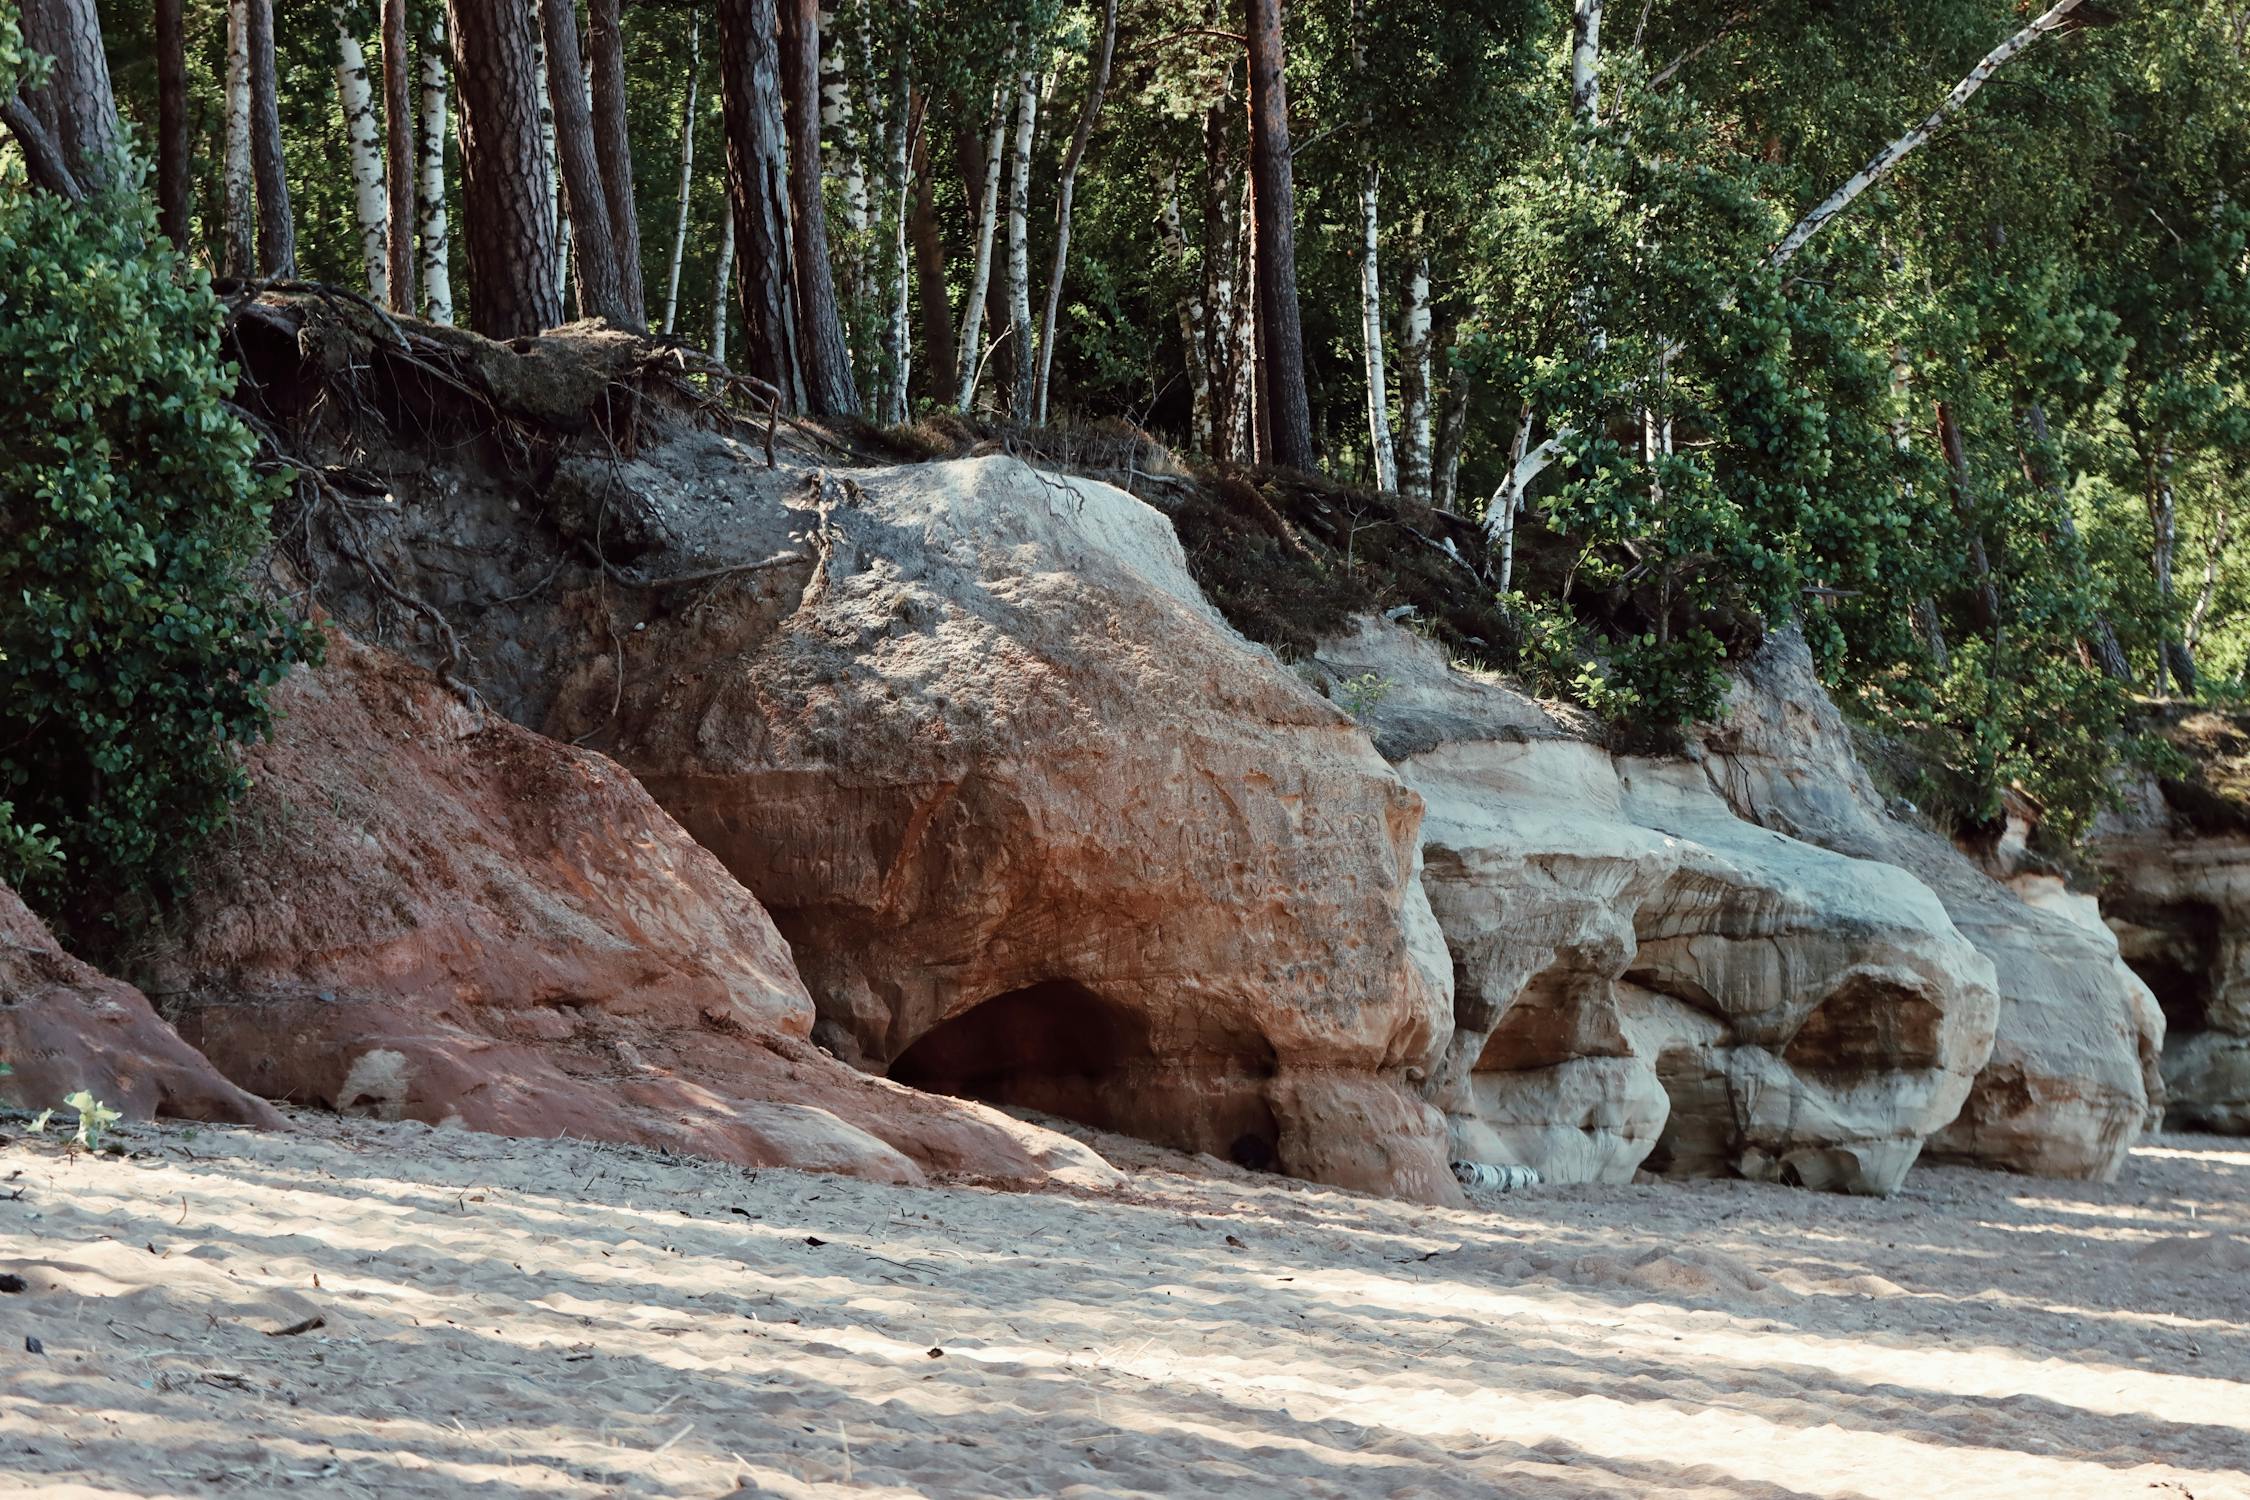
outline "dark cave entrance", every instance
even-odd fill
[[[888,1066],[889,1078],[920,1090],[1044,1113],[1180,1149],[1209,1152],[1257,1170],[1279,1167],[1279,1127],[1265,1093],[1275,1068],[1271,1046],[1262,1038],[1216,1033],[1173,1047],[1157,1037],[1147,1015],[1074,982],[1057,980],[1009,991],[953,1017],[921,1036]]]

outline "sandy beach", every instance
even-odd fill
[[[87,1157],[18,1133],[0,1152],[0,1269],[25,1283],[0,1299],[0,1490],[60,1495],[730,1495],[1792,1497],[2250,1496],[2250,1147],[2214,1137],[2157,1137],[2109,1188],[1926,1167],[1890,1202],[1722,1182],[1534,1190],[1451,1212],[1373,1201],[1093,1137],[1132,1177],[1106,1196],[901,1188],[595,1146],[298,1116],[295,1135],[145,1126],[123,1136],[128,1157]]]

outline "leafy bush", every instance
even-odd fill
[[[48,906],[172,885],[192,848],[219,825],[244,779],[234,750],[268,730],[267,688],[318,648],[318,634],[257,595],[250,572],[265,542],[273,486],[254,469],[254,439],[223,405],[231,382],[219,356],[220,309],[205,280],[178,260],[155,234],[151,211],[137,192],[78,208],[2,177],[0,181],[0,421],[0,735],[0,795],[15,805],[0,821],[0,875],[28,881],[27,893]]]

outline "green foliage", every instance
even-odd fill
[[[243,781],[234,748],[268,729],[267,688],[317,649],[318,635],[256,596],[250,572],[264,545],[273,484],[255,471],[253,439],[223,404],[231,378],[218,357],[219,309],[206,284],[161,247],[145,204],[125,194],[84,210],[0,181],[0,365],[11,377],[0,389],[0,599],[0,793],[31,826],[0,843],[0,861],[47,903],[171,884],[194,846],[220,824]]]

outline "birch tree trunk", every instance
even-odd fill
[[[726,361],[728,321],[728,298],[736,254],[736,221],[733,212],[723,215],[720,241],[714,275],[714,291],[709,343],[712,357],[723,365]]]
[[[957,407],[964,414],[972,410],[982,366],[982,334],[993,266],[1003,152],[1007,141],[1009,115],[1004,84],[996,88],[987,139],[976,235],[976,253],[956,341],[959,361]]]
[[[1385,358],[1379,244],[1380,216],[1380,169],[1371,163],[1363,168],[1360,196],[1362,238],[1361,253],[1361,328],[1365,360],[1367,415],[1376,484],[1379,491],[1396,492],[1401,480],[1389,414],[1389,398]]]
[[[450,326],[454,318],[450,273],[450,247],[446,186],[446,152],[449,108],[448,43],[443,10],[434,12],[424,37],[420,68],[420,103],[417,195],[419,202],[419,276],[428,320]]]
[[[1964,437],[1948,401],[1936,402],[1936,417],[1942,449],[1951,472],[1954,508],[1965,535],[1978,607],[1978,624],[1985,633],[1996,638],[2002,626],[2002,604],[1990,564],[1986,541],[1975,509],[1972,477],[1967,458]]]
[[[700,15],[691,15],[688,74],[684,94],[679,145],[680,169],[676,199],[675,231],[669,256],[662,330],[667,336],[675,333],[685,246],[689,227],[694,173],[694,155],[700,73]]]
[[[252,167],[258,197],[258,256],[262,276],[288,278],[296,275],[296,247],[278,104],[278,84],[271,0],[248,0]]]
[[[571,230],[563,209],[561,177],[558,156],[554,108],[550,86],[543,21],[537,10],[538,0],[528,0],[533,7],[532,22],[536,76],[536,104],[550,233],[556,245],[555,269],[557,306],[568,296],[571,254]]]
[[[364,271],[370,298],[385,305],[392,303],[389,254],[390,208],[376,122],[373,91],[362,44],[351,24],[352,8],[340,0],[331,7],[338,42],[337,80],[346,136],[348,168],[354,189],[354,205]]]
[[[183,0],[156,0],[155,25],[158,60],[157,187],[161,230],[179,252],[187,252],[191,225],[192,146],[190,142]]]
[[[2229,507],[2221,502],[2204,542],[2204,563],[2203,578],[2184,633],[2183,642],[2184,655],[2192,662],[2217,591],[2222,556],[2231,539]]]
[[[1603,0],[1574,0],[1574,23],[1572,57],[1572,102],[1574,115],[1584,124],[1598,123],[1600,92],[1600,31],[1603,13]]]
[[[1432,505],[1448,510],[1457,509],[1459,495],[1458,474],[1466,432],[1471,383],[1459,357],[1459,347],[1456,343],[1448,360],[1447,383],[1439,407],[1436,445],[1433,458]]]
[[[414,218],[416,198],[412,60],[410,53],[407,0],[382,0],[382,42],[386,132],[388,304],[396,310],[411,313],[416,303],[415,286]]]
[[[918,128],[911,68],[917,0],[904,0],[900,37],[893,81],[893,117],[889,132],[885,206],[890,219],[886,236],[883,287],[888,302],[882,337],[879,418],[892,425],[905,422],[908,412],[907,390],[912,360],[910,337],[911,304],[907,236],[909,211],[911,138]]]
[[[2177,545],[2177,502],[2172,473],[2175,457],[2169,440],[2160,441],[2149,464],[2147,501],[2152,531],[2152,570],[2161,613],[2157,692],[2163,695],[2167,671],[2181,696],[2193,696],[2197,690],[2195,662],[2179,638],[2175,636],[2170,614],[2175,592],[2174,574]]]
[[[1400,347],[1403,445],[1398,464],[1398,490],[1404,497],[1427,505],[1431,497],[1433,430],[1432,403],[1433,371],[1433,335],[1428,254],[1417,246],[1402,317]]]
[[[1007,283],[1009,318],[1008,336],[1013,342],[1012,361],[1015,372],[1009,405],[1009,413],[1021,423],[1032,420],[1035,373],[1031,347],[1033,335],[1030,293],[1028,228],[1029,182],[1042,75],[1037,67],[1026,67],[1019,75],[1015,126],[1011,150],[1007,234]]]
[[[604,195],[624,322],[635,330],[647,327],[647,316],[632,151],[628,117],[625,52],[619,0],[588,0],[588,63],[592,71],[591,98],[594,143]]]
[[[225,252],[222,258],[222,274],[240,280],[256,276],[255,195],[252,167],[250,61],[248,0],[229,0],[226,147],[223,173],[225,208]]]
[[[1051,375],[1060,299],[1070,246],[1075,179],[1101,111],[1113,61],[1118,17],[1118,0],[1105,0],[1102,26],[1085,106],[1063,163],[1058,189],[1056,242],[1048,280],[1039,341],[1035,404],[1037,421],[1044,426],[1048,419]]]
[[[1990,52],[1952,90],[1927,118],[1885,147],[1833,193],[1796,223],[1769,255],[1766,263],[1773,268],[1785,265],[1826,225],[1924,143],[1972,98],[1999,69],[2046,34],[2061,27],[2083,0],[2061,0]],[[1580,0],[1581,4],[1598,4],[1600,0]]]
[[[854,99],[851,74],[833,9],[825,6],[819,12],[820,34],[823,40],[821,63],[821,114],[823,133],[835,148],[836,169],[842,183],[846,231],[842,273],[848,296],[858,294],[865,282],[864,254],[872,227],[872,204],[868,181],[866,141],[861,130]],[[871,59],[863,57],[869,64],[867,81],[872,84]]]

